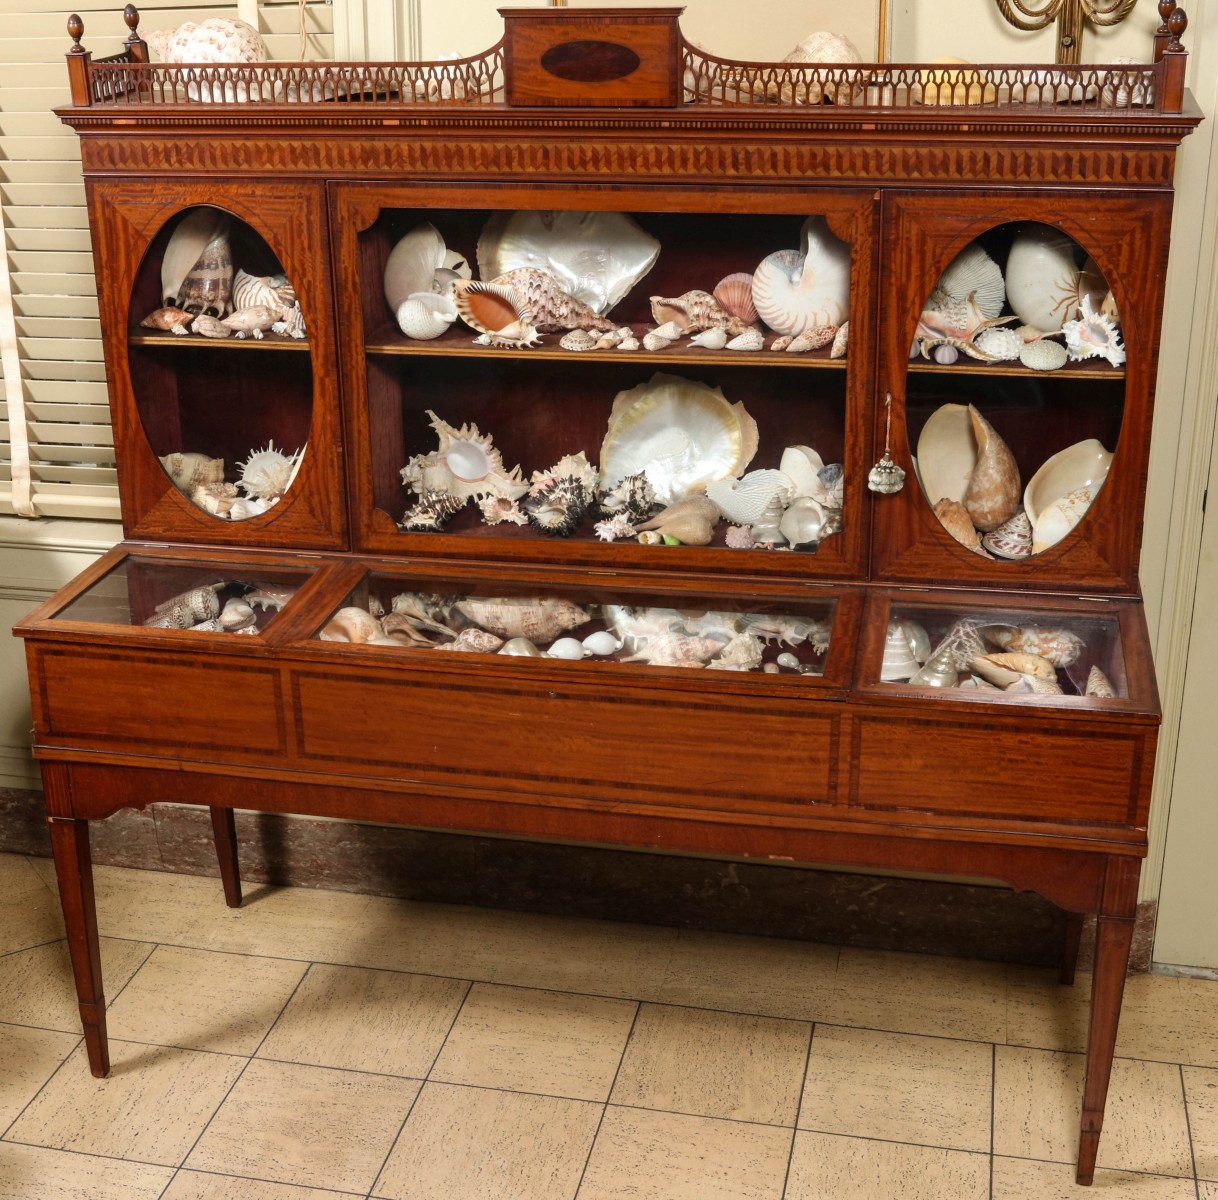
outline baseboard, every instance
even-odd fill
[[[799,867],[519,841],[255,813],[236,814],[243,880],[333,889],[427,901],[616,920],[1056,967],[1064,940],[1065,915],[1042,897],[995,887],[866,875]],[[213,876],[218,875],[206,809],[154,804],[145,810],[125,810],[92,827],[93,858],[99,864]],[[50,855],[39,791],[0,788],[0,851]],[[1130,970],[1149,970],[1155,905],[1140,907]],[[1085,935],[1079,966],[1089,963],[1090,939]]]

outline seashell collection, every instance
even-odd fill
[[[218,579],[170,595],[156,603],[150,614],[139,622],[144,628],[211,633],[228,633],[256,635],[293,596],[297,588],[289,585]]]
[[[178,452],[163,456],[159,460],[172,484],[198,507],[216,517],[231,520],[243,520],[266,512],[284,496],[299,471],[305,451],[303,447],[289,454],[276,448],[272,439],[265,447],[252,449],[245,461],[234,464],[235,481],[225,479],[225,460],[195,452]]]
[[[1090,630],[1082,620],[1078,629],[1026,620],[996,622],[988,618],[894,613],[887,628],[880,671],[881,682],[900,682],[922,687],[955,688],[1025,692],[1041,695],[1113,698],[1121,695],[1106,673],[1109,635]],[[941,630],[936,640],[927,629]]]
[[[371,590],[356,593],[328,619],[317,635],[318,640],[570,661],[606,661],[664,667],[821,676],[832,633],[832,618],[828,609],[813,613],[751,613],[608,604],[579,605],[561,597],[480,596],[377,591],[375,581]],[[256,592],[240,602],[252,609]]]
[[[140,327],[185,336],[190,334],[215,339],[228,337],[262,339],[270,332],[300,341],[307,335],[296,292],[283,272],[257,277],[234,265],[230,238],[232,219],[218,209],[202,206],[190,210],[175,228],[168,241],[161,263],[161,306],[140,321]]]

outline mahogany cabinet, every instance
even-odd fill
[[[1077,1178],[1090,1183],[1098,1145],[1146,836],[1159,704],[1136,576],[1177,144],[1200,119],[1183,88],[1183,13],[1166,0],[1152,65],[1112,68],[822,66],[732,63],[683,42],[675,9],[505,10],[506,39],[483,55],[447,64],[151,65],[131,8],[122,53],[93,60],[72,20],[71,105],[57,111],[81,135],[127,540],[23,622],[47,808],[92,1072],[109,1070],[89,854],[89,821],[157,799],[210,806],[227,902],[240,903],[233,807],[622,846],[990,877],[1099,918]]]

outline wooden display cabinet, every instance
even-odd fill
[[[58,112],[82,137],[127,541],[23,621],[45,797],[91,1070],[106,1075],[108,1057],[89,851],[89,822],[150,799],[210,806],[227,902],[240,903],[233,808],[727,856],[993,877],[1098,921],[1077,1178],[1092,1180],[1133,924],[1159,716],[1137,568],[1176,146],[1200,119],[1184,89],[1183,13],[1164,0],[1153,64],[1136,67],[975,67],[964,84],[911,67],[735,63],[682,40],[675,9],[504,10],[507,37],[484,55],[445,64],[151,65],[131,7],[123,52],[94,61],[72,19],[71,104]],[[842,248],[849,279],[846,354],[759,348],[564,349],[553,332],[531,347],[478,345],[459,322],[430,341],[405,336],[386,300],[382,277],[398,240],[428,222],[475,272],[488,223],[556,212],[587,222],[622,213],[659,252],[611,311],[639,339],[655,324],[649,298],[679,296],[797,245],[811,218]],[[526,486],[566,454],[598,461],[614,412],[658,374],[695,389],[742,470],[777,470],[789,446],[810,446],[843,472],[818,475],[825,532],[803,550],[748,548],[721,523],[705,545],[606,541],[590,512],[559,537],[511,521],[488,525],[470,503],[437,532],[402,528],[440,428],[479,427]],[[993,303],[990,284],[953,291],[962,260],[1003,278],[989,324],[1015,325],[1016,276],[1043,250],[1118,324],[1124,347],[1049,370],[995,357],[973,327],[945,339],[930,327],[957,303]],[[308,335],[216,340],[143,327],[188,237],[226,223],[235,266],[293,291]],[[962,435],[995,447],[1011,509],[1012,470],[1036,504],[1033,554],[1001,557],[1020,538],[984,517],[989,549],[968,548],[945,528]],[[295,458],[274,503],[238,519],[208,510],[270,443]],[[1044,635],[1057,657],[1016,671],[1015,690],[978,684],[979,651]],[[673,473],[706,457],[681,406],[638,469]],[[525,621],[537,648],[600,632],[599,651],[577,659],[491,652]],[[186,487],[161,461],[183,452],[214,462],[216,493]],[[906,477],[901,491],[870,491],[873,466],[887,450]],[[214,632],[181,615],[232,600],[234,618]],[[470,625],[481,640],[470,654],[438,649]],[[333,640],[353,623],[375,629],[370,642]],[[256,595],[255,636],[234,631]],[[963,539],[976,541],[984,518],[969,508]]]

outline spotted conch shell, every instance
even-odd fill
[[[749,327],[749,323],[726,309],[712,294],[701,290],[691,290],[679,297],[667,298],[652,295],[650,302],[653,319],[659,324],[674,323],[680,333],[692,333],[714,328],[724,328],[731,337],[741,334]]]
[[[552,274],[539,268],[523,267],[506,272],[491,281],[493,286],[508,288],[515,292],[532,314],[534,327],[540,332],[555,332],[580,329],[608,332],[617,329],[615,323],[599,315],[592,307],[563,290]]]

